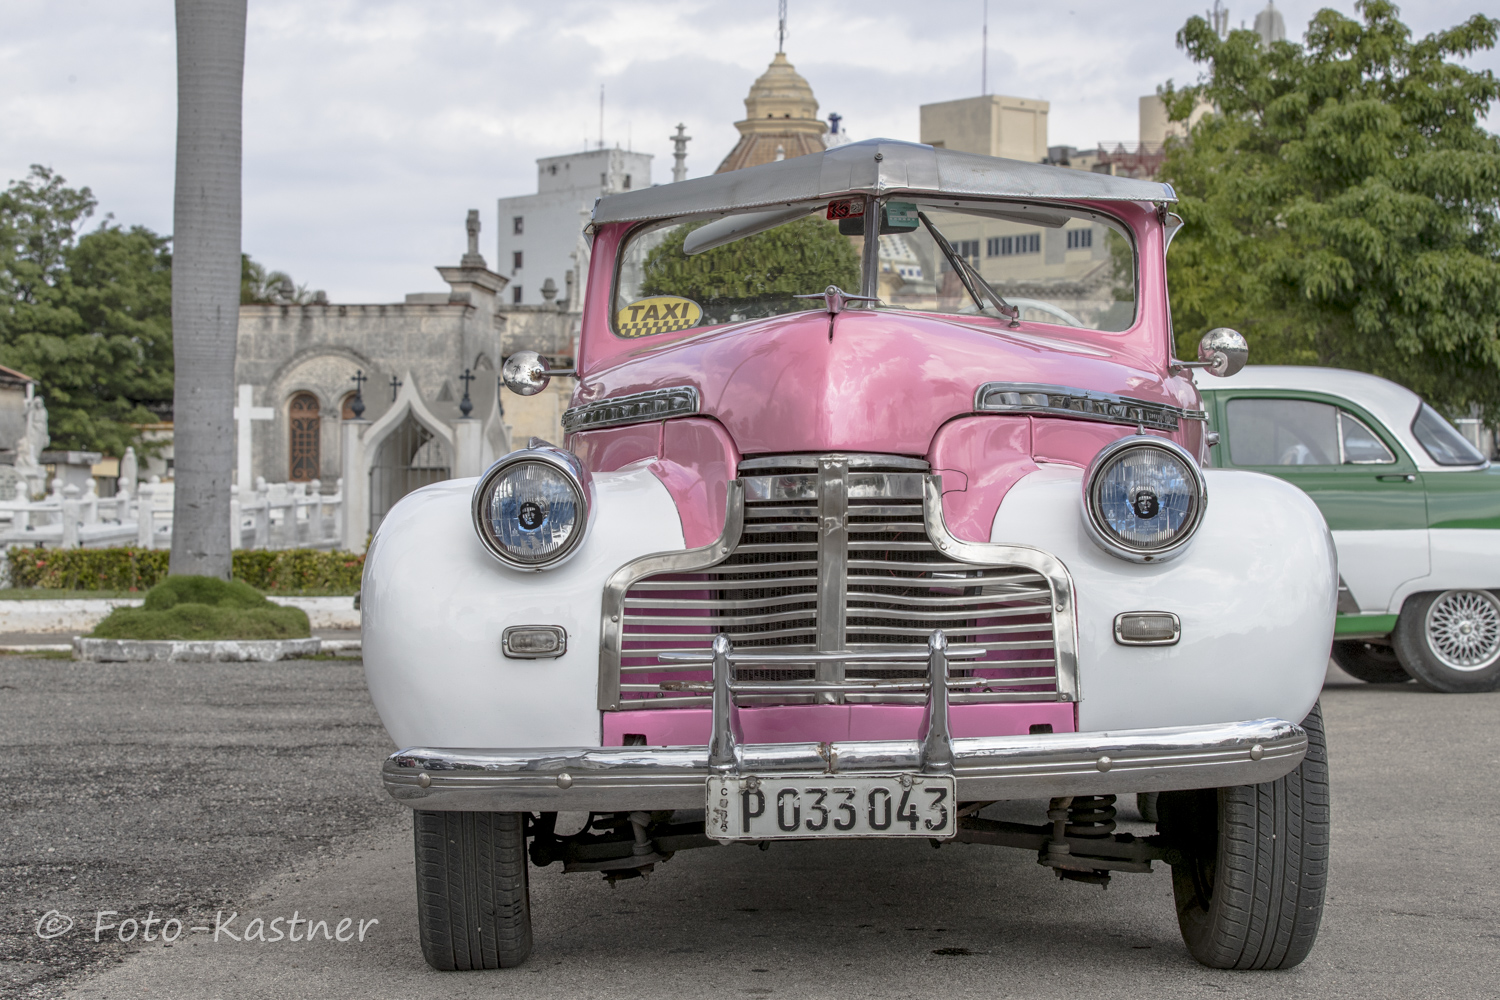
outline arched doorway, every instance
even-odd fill
[[[408,413],[402,421],[379,445],[370,472],[370,531],[374,531],[396,502],[409,493],[423,486],[451,478],[452,456],[448,444]]]
[[[289,481],[306,482],[321,477],[320,446],[321,422],[319,401],[312,393],[302,392],[293,396],[289,405]]]

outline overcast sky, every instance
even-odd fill
[[[655,154],[653,180],[671,180],[671,133],[679,121],[688,127],[690,176],[711,172],[733,144],[747,89],[775,52],[775,0],[249,0],[244,129],[244,248],[258,260],[341,302],[399,302],[406,292],[444,288],[432,266],[456,262],[463,250],[466,209],[482,210],[481,249],[494,265],[495,198],[535,191],[535,157],[573,151],[597,140],[599,87],[606,85],[604,140]],[[171,232],[175,125],[175,55],[172,0],[4,0],[0,20],[0,183],[23,176],[30,163],[47,164],[76,185],[88,185],[118,221]],[[1083,146],[1137,136],[1137,99],[1168,79],[1191,83],[1198,71],[1174,45],[1175,32],[1205,1],[1057,0],[1047,3],[989,0],[990,92],[1050,100],[1050,143]],[[839,111],[854,138],[918,139],[918,105],[979,94],[981,0],[791,1],[788,56],[813,87],[823,115]],[[1457,24],[1488,4],[1482,0],[1426,0],[1405,9],[1406,21],[1418,35]],[[1325,2],[1283,0],[1288,37],[1299,41],[1308,19]],[[1231,23],[1252,22],[1262,0],[1230,1]],[[1500,57],[1491,50],[1470,62],[1500,72]],[[1352,0],[1330,4],[1352,14]]]

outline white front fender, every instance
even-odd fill
[[[1061,559],[1073,575],[1077,595],[1080,731],[1192,725],[1272,717],[1299,722],[1317,700],[1326,673],[1335,616],[1337,573],[1332,543],[1320,512],[1304,492],[1274,477],[1241,471],[1206,470],[1208,499],[1205,517],[1190,548],[1168,563],[1141,566],[1104,553],[1084,532],[1080,499],[1082,469],[1054,464],[1021,479],[1007,494],[994,521],[991,541],[1038,546]],[[1174,646],[1131,647],[1114,642],[1114,616],[1128,611],[1167,611],[1181,617],[1181,640]]]
[[[601,737],[597,697],[602,592],[607,578],[623,564],[649,553],[685,549],[680,518],[668,491],[642,463],[613,472],[593,474],[595,521],[577,553],[554,571],[528,572],[507,568],[489,554],[477,536],[469,510],[476,479],[448,480],[403,497],[382,523],[367,557],[362,593],[364,665],[372,698],[391,738],[399,747],[547,747],[599,745]],[[567,652],[559,658],[527,660],[505,658],[500,635],[511,625],[559,625],[567,631]]]

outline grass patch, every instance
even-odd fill
[[[300,609],[277,606],[247,583],[196,576],[172,576],[146,593],[142,608],[116,608],[90,633],[92,638],[151,640],[241,640],[309,638],[311,634],[308,618]]]
[[[73,654],[71,650],[52,650],[30,651],[8,650],[0,649],[0,656],[10,656],[22,658],[29,658],[59,660],[73,660]]]

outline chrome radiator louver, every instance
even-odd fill
[[[715,633],[728,634],[737,649],[767,648],[782,652],[882,652],[924,646],[931,631],[941,627],[956,645],[981,647],[986,657],[955,669],[950,680],[953,703],[1077,700],[1071,582],[1058,560],[1033,548],[959,542],[942,525],[940,487],[923,461],[898,456],[835,454],[746,459],[731,487],[724,536],[705,548],[645,557],[625,566],[611,578],[604,595],[599,708],[606,710],[706,706],[708,678],[700,665],[659,663],[660,653],[708,649]],[[921,703],[924,672],[909,665],[856,660],[740,670],[739,680],[859,686],[861,691],[741,696],[740,703]],[[872,684],[890,683],[891,691],[869,691]]]

